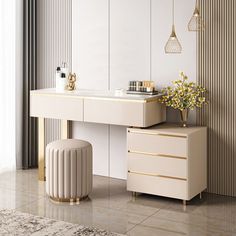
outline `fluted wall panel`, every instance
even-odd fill
[[[46,88],[55,87],[55,71],[57,66],[66,61],[71,68],[71,0],[37,0],[37,68],[37,88]],[[60,122],[55,120],[47,119],[46,124],[46,133],[45,142],[48,143],[53,140],[60,138]]]
[[[204,31],[199,33],[198,40],[198,82],[206,87],[209,91],[209,104],[203,109],[198,112],[197,117],[198,124],[208,126],[208,191],[214,193],[232,196],[236,196],[236,121],[236,81],[236,37],[235,33],[236,29],[236,0],[199,0],[200,9],[206,26]]]

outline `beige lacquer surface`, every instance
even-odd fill
[[[59,119],[79,121],[98,123],[119,125],[141,127],[147,127],[166,121],[166,110],[164,105],[159,103],[158,100],[159,95],[150,96],[144,95],[128,95],[126,94],[117,96],[113,91],[96,91],[86,90],[66,91],[62,93],[56,92],[56,89],[45,89],[39,90],[31,91],[30,98],[31,98],[30,109],[31,116],[36,117],[52,118]]]
[[[142,95],[129,95],[125,94],[121,95],[116,95],[115,92],[109,91],[78,90],[72,91],[58,92],[54,89],[44,89],[40,90],[31,91],[30,96],[30,117],[39,117],[39,179],[44,180],[45,173],[44,154],[45,150],[44,139],[44,118],[61,119],[61,138],[69,138],[69,127],[68,120],[87,122],[107,124],[138,127],[147,127],[166,121],[166,107],[158,102],[159,95],[152,96]]]
[[[206,163],[207,142],[206,138],[207,130],[205,127],[196,127],[184,128],[173,125],[168,125],[159,125],[146,129],[128,128],[127,133],[128,170],[127,189],[134,192],[140,192],[158,195],[185,200],[189,200],[206,189],[207,185],[206,174],[207,161]]]

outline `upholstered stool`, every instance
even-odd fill
[[[50,197],[52,199],[56,201],[71,202],[75,202],[87,197],[92,189],[92,145],[88,142],[82,140],[70,139],[66,139],[62,140],[58,140],[48,144],[46,148],[46,192]]]

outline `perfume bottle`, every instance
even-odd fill
[[[69,73],[69,69],[66,62],[62,62],[61,71],[61,73],[65,73],[66,78],[68,78]]]
[[[68,83],[66,76],[67,75],[63,72],[62,71],[60,67],[57,67],[56,72],[56,91],[59,92],[64,92],[62,91],[66,90],[67,86],[67,81]]]

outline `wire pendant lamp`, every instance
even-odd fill
[[[193,15],[190,20],[188,24],[188,30],[191,31],[200,31],[204,30],[205,26],[204,27],[204,22],[201,16],[200,17],[200,12],[198,7],[197,4],[197,0],[196,1],[196,3]]]
[[[174,0],[172,0],[172,31],[170,36],[165,46],[165,53],[170,54],[168,53],[172,54],[181,53],[182,51],[182,47],[178,39],[175,31],[174,16]]]

